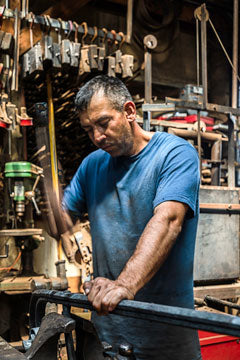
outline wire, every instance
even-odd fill
[[[240,78],[237,72],[237,71],[234,66],[224,46],[214,26],[210,18],[209,17],[209,22],[219,42],[229,62],[233,70],[239,81],[240,81]]]
[[[10,272],[14,267],[19,260],[22,254],[21,250],[20,252],[19,252],[17,257],[13,263],[10,267],[6,267],[0,268],[0,271],[7,270],[5,271]]]

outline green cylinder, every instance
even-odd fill
[[[17,162],[7,162],[5,165],[5,177],[12,178],[18,177],[19,178],[29,177],[32,178],[36,178],[38,174],[38,167],[34,165],[29,162],[21,161]]]

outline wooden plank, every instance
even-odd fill
[[[3,236],[27,236],[38,235],[42,235],[43,231],[43,229],[27,228],[29,229],[8,229],[0,230],[0,237]]]
[[[10,277],[12,278],[7,278],[0,282],[0,291],[12,291],[10,290],[17,291],[25,291],[27,290],[32,292],[33,291],[35,287],[35,283],[33,278],[31,277]]]
[[[215,297],[219,299],[229,299],[233,298],[240,297],[240,282],[236,282],[238,283],[219,285],[199,286],[194,287],[194,297],[198,298],[202,298],[202,299],[207,295]]]

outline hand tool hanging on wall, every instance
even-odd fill
[[[59,29],[55,29],[55,30],[57,33],[57,42],[53,42],[53,56],[52,65],[54,70],[59,71],[61,68],[61,28]],[[51,20],[49,17],[49,21],[51,25]],[[60,18],[59,21],[61,20]]]
[[[73,22],[74,27],[75,25],[74,42],[71,43],[71,57],[70,66],[73,68],[78,69],[79,65],[80,57],[80,53],[81,45],[78,41],[78,33],[79,25],[75,22]]]
[[[97,46],[98,45],[94,44],[95,39],[97,38],[98,30],[96,26],[94,26],[94,35],[91,40],[91,44],[89,46],[89,53],[88,51],[89,57],[89,64],[92,72],[98,70],[98,51]]]
[[[122,74],[122,53],[121,48],[124,41],[124,34],[122,33],[120,33],[118,34],[122,36],[122,40],[120,44],[119,43],[119,47],[115,52],[116,63],[115,70],[116,74]]]
[[[70,28],[66,38],[62,39],[61,44],[61,62],[63,67],[68,69],[70,67],[71,61],[71,48],[72,50],[71,42],[68,38],[73,28],[73,25],[71,21],[67,22],[69,23]]]
[[[115,45],[116,33],[115,31],[111,31],[111,32],[113,36],[113,40],[110,42],[108,39],[108,51],[109,55],[106,58],[106,71],[108,76],[112,76],[115,77],[116,75],[115,71],[116,65],[116,60],[115,56],[112,55],[113,51],[113,46]]]
[[[22,64],[23,74],[22,72],[23,77],[27,77],[29,75],[34,76],[39,73],[43,71],[43,66],[42,51],[40,43],[37,43],[37,44],[33,46],[33,34],[34,16],[31,12],[30,15],[31,21],[29,27],[29,32],[30,44],[31,48],[27,53],[23,55]]]
[[[105,42],[107,34],[107,31],[104,27],[102,30],[104,33],[105,34],[103,38],[101,40],[100,38],[98,49],[98,69],[99,71],[103,71],[104,67],[104,61],[106,54],[106,49]]]
[[[54,56],[53,51],[53,40],[51,36],[50,37],[51,25],[49,19],[50,18],[45,15],[44,14],[45,24],[44,29],[45,35],[44,33],[42,39],[41,43],[42,51],[43,63],[44,67],[46,70],[52,67],[53,59]]]
[[[82,36],[81,43],[82,43],[80,60],[79,67],[79,77],[85,74],[87,74],[91,72],[91,70],[89,60],[89,45],[86,45],[85,43],[85,39],[88,33],[88,27],[86,22],[82,22],[84,23],[80,24],[84,27],[85,31],[84,35]]]

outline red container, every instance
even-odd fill
[[[240,338],[209,332],[203,331],[199,331],[199,338],[201,347],[202,359],[205,360],[240,360]]]

